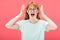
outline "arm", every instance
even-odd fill
[[[21,16],[23,16],[23,14],[22,14],[24,9],[24,5],[23,4],[20,12],[16,17],[15,17],[5,24],[6,27],[10,29],[17,29],[19,25],[15,23]]]
[[[57,29],[57,25],[49,18],[44,14],[43,10],[43,6],[42,4],[40,10],[42,14],[42,16],[48,23],[49,24],[45,27],[49,30],[53,30]]]

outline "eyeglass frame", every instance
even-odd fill
[[[37,8],[33,9],[35,8],[31,9],[28,9],[29,12],[33,12],[32,11],[34,12],[38,10]]]

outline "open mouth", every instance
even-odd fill
[[[31,14],[31,16],[34,16],[36,14]]]

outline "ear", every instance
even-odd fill
[[[27,12],[28,14],[28,9]]]

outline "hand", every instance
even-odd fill
[[[24,8],[25,10],[25,5],[23,3],[20,11],[20,15],[23,16]]]
[[[41,5],[40,10],[42,13],[43,9],[43,5]]]
[[[45,15],[43,11],[43,5],[41,5],[40,8],[39,7],[42,17],[46,16]]]

